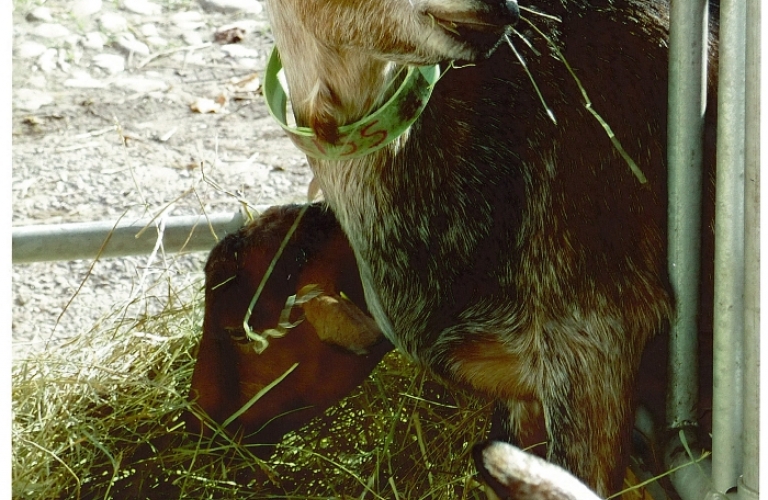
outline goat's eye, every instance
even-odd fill
[[[230,339],[234,341],[242,344],[246,344],[251,341],[245,333],[242,326],[237,326],[233,327],[224,327],[224,331]]]

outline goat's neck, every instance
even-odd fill
[[[310,55],[287,54],[283,61],[291,95],[291,102],[297,125],[311,127],[321,139],[332,143],[336,141],[339,127],[358,120],[380,105],[382,101],[391,95],[390,82],[396,72],[393,64],[376,60],[368,56],[353,53],[349,50],[342,51],[325,48]]]
[[[294,40],[280,49],[289,86],[293,111],[298,125],[311,127],[321,140],[334,143],[338,136],[338,127],[358,120],[380,105],[392,93],[391,80],[397,72],[394,64],[375,59],[354,49],[341,49],[327,47],[307,36],[303,43],[298,43]]]

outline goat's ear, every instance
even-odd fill
[[[313,326],[317,332],[319,338],[324,342],[337,345],[350,352],[360,355],[368,354],[370,348],[385,338],[373,319],[360,310],[354,303],[336,294],[331,295],[321,295],[311,299],[302,305],[306,318]]]
[[[477,468],[483,478],[501,500],[599,500],[599,498],[581,482],[565,470],[538,457],[527,453],[505,442],[493,441],[476,445],[472,451]]]
[[[332,144],[336,144],[339,139],[339,121],[338,116],[341,106],[341,102],[336,94],[325,81],[319,80],[316,84],[309,99],[309,125],[320,140]]]

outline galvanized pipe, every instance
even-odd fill
[[[685,428],[696,424],[696,405],[698,398],[698,335],[701,204],[702,182],[702,148],[704,121],[706,106],[708,12],[708,0],[671,0],[670,9],[669,96],[668,125],[668,268],[676,302],[676,314],[671,326],[669,356],[670,385],[667,392],[667,426],[671,429]]]
[[[709,15],[708,0],[671,0],[670,9],[669,97],[668,126],[668,270],[676,301],[676,315],[671,325],[669,351],[669,386],[667,392],[667,425],[671,438],[665,447],[665,464],[669,470],[677,470],[669,476],[675,490],[683,500],[713,500],[717,494],[710,488],[711,460],[707,458],[696,465],[685,465],[701,456],[702,447],[697,441],[698,363],[698,333],[700,266],[703,131],[706,108],[708,29]],[[692,450],[694,455],[690,456],[686,449]]]
[[[759,441],[760,345],[760,200],[760,88],[761,84],[760,57],[761,37],[760,32],[761,0],[747,0],[746,52],[745,179],[745,326],[744,353],[744,389],[743,473],[739,481],[738,490],[740,500],[758,500]]]
[[[745,104],[745,47],[746,3],[742,0],[722,0],[720,15],[720,40],[718,96],[718,123],[715,228],[715,283],[713,383],[713,486],[716,491],[724,492],[737,485],[743,464],[742,448],[744,357],[744,289],[745,271],[744,266]]]
[[[665,449],[665,464],[668,470],[677,470],[670,474],[670,479],[681,500],[723,500],[710,486],[711,482],[712,461],[707,457],[695,464],[693,462],[701,457],[701,447],[697,442],[697,433],[692,427],[684,429],[679,429],[677,434],[672,436]],[[689,455],[686,448],[693,452],[693,456]]]
[[[44,261],[64,261],[148,254],[152,252],[161,236],[164,251],[170,253],[209,250],[225,235],[242,227],[249,219],[244,212],[181,216],[152,219],[106,221],[52,225],[38,225],[15,227],[12,231],[12,263],[17,264]]]

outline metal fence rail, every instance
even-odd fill
[[[248,220],[247,213],[239,212],[189,216],[163,217],[152,219],[126,220],[14,227],[12,231],[12,263],[17,264],[45,261],[61,261],[151,254],[160,240],[165,251],[171,253],[209,250],[224,236],[242,227]],[[255,207],[259,212],[267,207]]]

